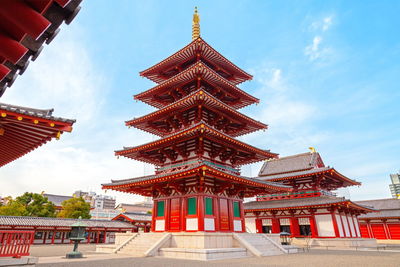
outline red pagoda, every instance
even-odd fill
[[[139,74],[155,82],[156,86],[134,97],[158,109],[150,114],[127,121],[126,124],[159,136],[158,140],[135,147],[127,147],[114,153],[118,155],[156,165],[155,174],[147,176],[122,180],[114,180],[110,183],[104,184],[102,188],[153,197],[154,203],[152,221],[152,231],[159,232],[205,231],[214,232],[245,232],[243,198],[257,195],[291,191],[291,186],[240,176],[240,166],[276,157],[275,153],[254,147],[234,138],[261,129],[267,129],[266,125],[238,112],[240,108],[260,101],[237,87],[239,83],[249,80],[253,77],[239,68],[215,50],[200,37],[199,17],[196,9],[193,19],[193,31],[192,42],[171,56]]]
[[[312,148],[310,152],[266,161],[260,170],[259,179],[265,181],[270,181],[293,187],[293,192],[284,194],[259,195],[256,201],[245,203],[246,220],[249,228],[253,228],[258,233],[272,233],[289,232],[292,237],[333,238],[361,238],[358,215],[374,211],[371,207],[361,205],[343,197],[337,197],[332,191],[343,187],[360,185],[360,183],[345,176],[333,168],[325,165],[319,153]]]

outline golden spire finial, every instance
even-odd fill
[[[317,150],[313,147],[309,147],[309,148],[311,152],[311,153],[315,153],[316,151]]]
[[[194,14],[193,13],[192,30],[192,40],[194,40],[200,37],[200,17],[197,10],[197,7],[195,7]]]

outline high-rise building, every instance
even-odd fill
[[[389,185],[391,193],[393,198],[400,198],[400,170],[399,173],[395,174],[390,174],[391,182],[393,182]]]

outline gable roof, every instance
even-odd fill
[[[266,176],[300,171],[309,170],[315,168],[320,168],[325,166],[318,152],[309,152],[305,153],[269,160],[264,163],[259,173],[259,176]]]
[[[43,194],[43,196],[47,198],[50,202],[54,203],[55,206],[62,206],[62,202],[66,200],[68,200],[72,198],[72,196],[55,195],[53,194]]]
[[[356,203],[367,206],[370,206],[378,210],[399,210],[399,215],[400,213],[400,199],[393,198],[389,198],[387,199],[380,199],[370,200],[356,201]]]
[[[17,216],[0,216],[0,225],[13,226],[37,226],[44,227],[42,226],[49,227],[69,227],[79,221],[78,219],[58,218],[37,217]],[[127,228],[131,229],[132,225],[128,223],[120,221],[100,220],[82,219],[81,222],[85,224],[89,227],[110,228],[122,228],[126,229]]]

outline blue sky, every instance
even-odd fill
[[[0,195],[18,195],[26,191],[71,195],[75,189],[90,190],[103,193],[99,185],[112,179],[121,179],[153,173],[153,166],[113,156],[114,150],[155,140],[154,136],[124,126],[124,121],[153,111],[151,107],[133,100],[132,96],[155,85],[147,79],[139,77],[138,72],[149,67],[175,52],[191,41],[191,20],[194,6],[198,6],[201,19],[201,35],[207,42],[240,67],[253,75],[254,79],[241,85],[243,89],[261,99],[261,104],[243,108],[243,112],[269,125],[269,130],[244,136],[239,139],[265,149],[269,149],[284,156],[308,151],[309,145],[317,148],[327,165],[333,166],[344,175],[362,182],[362,186],[339,192],[354,199],[389,198],[389,174],[400,170],[400,118],[400,91],[399,84],[400,70],[399,3],[394,1],[181,1],[87,1],[82,2],[82,10],[70,26],[64,25],[60,33],[41,55],[1,98],[3,102],[42,108],[55,108],[55,115],[77,119],[73,132],[62,136],[61,141],[53,141],[22,158],[0,169]],[[120,201],[131,202],[141,200],[137,196],[108,192]],[[242,168],[245,175],[257,176],[260,163]]]

